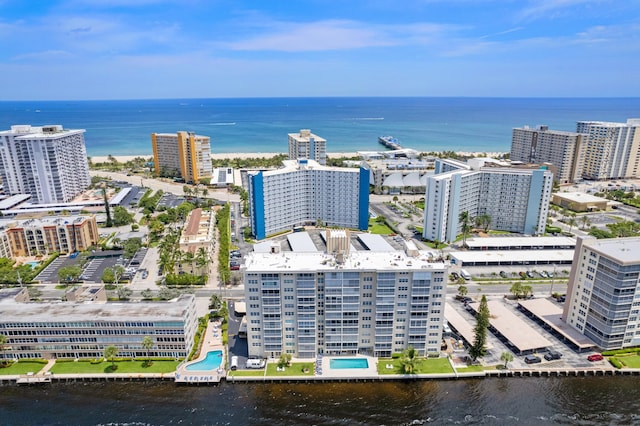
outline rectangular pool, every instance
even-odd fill
[[[368,360],[365,358],[331,358],[330,361],[330,369],[363,369],[368,368]]]

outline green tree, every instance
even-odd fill
[[[523,293],[522,284],[519,282],[515,282],[510,288],[510,293],[512,293],[518,300],[520,297]]]
[[[470,223],[471,219],[468,211],[463,211],[458,215],[459,222],[462,225],[461,228],[463,235],[463,245],[462,243],[463,249],[467,247],[466,241],[467,235],[471,229]]]
[[[0,365],[4,366],[7,362],[4,356],[4,352],[7,348],[8,338],[5,334],[0,334],[0,357],[1,363]]]
[[[113,223],[109,206],[109,202],[107,196],[106,190],[106,186],[103,186],[102,191],[106,214],[106,227],[112,227]]]
[[[467,287],[463,285],[459,285],[458,290],[458,294],[460,297],[461,298],[467,295],[468,293],[468,289]]]
[[[80,266],[76,265],[69,265],[71,266],[66,266],[59,269],[58,273],[59,281],[69,283],[78,281],[81,274],[82,274],[82,270]]]
[[[115,285],[118,285],[120,279],[123,275],[125,271],[125,268],[121,265],[116,265],[113,267],[113,271],[114,281]]]
[[[486,295],[483,294],[476,317],[476,324],[474,328],[474,341],[472,345],[469,349],[469,354],[474,361],[483,357],[486,353],[486,348],[487,332],[489,324],[490,314],[487,303]]]
[[[141,238],[135,237],[127,240],[124,244],[124,251],[123,256],[128,259],[133,258],[134,254],[143,246]]]
[[[113,210],[113,226],[122,226],[130,224],[134,221],[132,214],[128,212],[126,208],[121,206],[116,206]]]
[[[133,292],[132,291],[132,290],[128,288],[123,286],[119,286],[117,290],[118,298],[121,300],[128,300]]]
[[[215,294],[214,294],[210,297],[209,308],[209,309],[217,311],[219,311],[222,306],[222,301],[219,295]]]
[[[416,370],[419,356],[417,351],[414,347],[410,345],[403,351],[400,360],[400,364],[402,373],[407,374],[413,374]]]
[[[145,363],[146,366],[150,366],[152,363],[149,355],[150,351],[154,346],[154,341],[152,337],[150,336],[145,336],[142,340],[141,344],[142,348],[146,350],[147,360]]]
[[[112,371],[116,370],[117,368],[115,364],[114,358],[118,355],[119,351],[117,347],[113,345],[108,345],[104,350],[104,357],[108,360],[110,360],[112,364],[111,367]]]
[[[512,353],[508,351],[504,351],[504,353],[503,351],[500,358],[502,362],[503,360],[504,362],[504,368],[506,369],[509,362],[513,361],[514,358]]]
[[[581,215],[580,221],[582,226],[580,227],[584,230],[587,229],[590,225],[591,224],[589,219],[588,216],[584,215],[582,217]]]
[[[195,260],[196,265],[201,271],[208,263],[208,254],[207,250],[203,247],[201,247],[196,251]]]
[[[281,354],[278,361],[278,367],[283,368],[281,367],[289,366],[292,358],[291,354],[285,353],[281,353]]]
[[[481,214],[474,219],[476,226],[483,229],[486,233],[491,223],[491,216],[487,214]]]
[[[141,295],[144,299],[148,300],[152,299],[153,295],[152,289],[148,288],[142,291],[141,290]]]

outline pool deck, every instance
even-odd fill
[[[330,362],[332,358],[340,359],[344,359],[345,357],[340,357],[324,356],[320,359],[321,363],[321,370],[316,369],[316,376],[319,376],[327,378],[341,378],[347,376],[355,378],[364,377],[378,376],[377,367],[377,358],[361,355],[346,357],[348,358],[368,359],[368,368],[330,369]]]
[[[177,368],[175,375],[175,383],[181,383],[198,384],[219,383],[222,378],[227,376],[225,368],[226,362],[225,349],[223,344],[222,335],[221,322],[217,321],[215,322],[209,322],[202,338],[202,345],[199,356],[194,360],[180,364]],[[209,371],[191,371],[185,370],[187,366],[206,359],[207,353],[216,350],[220,350],[223,355],[221,364],[218,369]]]

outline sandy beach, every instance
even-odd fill
[[[266,158],[275,156],[281,154],[288,154],[286,153],[269,152],[271,153],[221,153],[211,154],[211,158],[218,160],[240,158],[240,159],[253,158]],[[499,157],[505,154],[500,152],[455,152],[459,155],[464,156],[482,156],[486,155],[490,157]],[[119,162],[125,162],[130,161],[137,157],[142,157],[146,159],[152,159],[153,155],[151,154],[141,154],[139,155],[117,156],[119,155],[112,156]],[[352,157],[358,156],[357,152],[335,152],[326,154],[329,158]],[[93,163],[100,163],[108,161],[108,156],[90,156]]]

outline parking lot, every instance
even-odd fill
[[[534,364],[526,364],[525,359],[526,354],[514,353],[511,346],[508,342],[492,333],[487,333],[487,342],[492,348],[481,361],[486,365],[494,365],[505,364],[500,358],[504,351],[512,352],[514,360],[509,363],[509,367],[514,369],[525,368],[578,368],[601,367],[606,365],[606,361],[589,362],[586,358],[595,351],[579,353],[574,350],[554,334],[534,321],[522,312],[518,310],[516,301],[508,301],[502,298],[493,300],[501,300],[509,311],[530,326],[552,344],[544,350],[540,350],[531,354],[540,358],[541,362]],[[465,304],[455,300],[448,300],[447,308],[452,307],[461,316],[468,321],[471,326],[475,326],[475,318],[471,310],[467,310]],[[550,351],[559,352],[563,356],[556,360],[548,360],[543,357]],[[454,339],[462,340],[461,336],[453,334]]]

